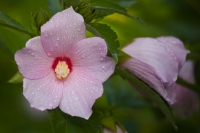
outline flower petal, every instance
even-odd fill
[[[174,37],[170,37],[170,36],[168,37],[163,37],[155,38],[159,41],[163,43],[160,44],[165,45],[167,51],[171,53],[169,54],[174,54],[176,56],[177,60],[179,63],[179,71],[183,65],[185,61],[186,56],[189,52],[189,51],[185,49],[184,44],[178,39]]]
[[[23,93],[27,100],[30,102],[31,106],[42,111],[46,109],[52,109],[56,108],[59,104],[61,100],[62,96],[63,86],[63,82],[59,81],[55,76],[55,74],[52,70],[52,72],[43,78],[35,80],[30,80],[25,78],[23,81],[23,85],[24,89]]]
[[[48,74],[52,71],[51,67],[53,62],[53,59],[47,56],[43,49],[42,45],[41,44],[40,37],[36,37],[31,39],[26,43],[26,48],[23,48],[23,49],[16,52],[15,57],[15,61],[16,61],[20,72],[25,78],[30,79],[37,79],[42,78]]]
[[[190,116],[197,110],[198,110],[199,106],[198,97],[194,92],[181,85],[175,83],[169,88],[168,93],[173,94],[173,96],[175,100],[175,101],[171,106],[174,112],[183,118],[186,118]]]
[[[168,96],[167,95],[166,90],[162,82],[161,83],[161,79],[157,76],[156,75],[156,70],[154,68],[147,64],[136,59],[137,58],[132,58],[130,59],[129,59],[121,65],[124,68],[128,69],[129,71],[140,79],[142,80],[157,92],[164,98],[168,101],[170,101],[170,99],[166,97]]]
[[[186,81],[192,84],[196,83],[195,82],[194,75],[194,64],[192,60],[189,60],[185,62],[179,73],[179,76]]]
[[[94,38],[90,38],[84,39],[73,45],[72,47],[69,51],[67,56],[71,56],[70,58],[72,62],[73,67],[75,67],[80,70],[87,72],[87,73],[95,78],[96,78],[102,82],[106,81],[110,75],[114,72],[115,63],[113,59],[109,57],[106,56],[107,52],[107,46],[104,40],[98,37],[92,37]]]
[[[62,100],[60,104],[60,109],[64,112],[69,114],[73,116],[78,116],[87,119],[91,116],[92,113],[92,109],[91,109],[96,99],[100,97],[101,96],[103,92],[103,88],[102,83],[92,77],[88,76],[87,73],[78,69],[74,69],[70,74],[66,80],[64,84],[63,96]]]
[[[176,81],[178,73],[178,63],[176,59],[175,55],[168,51],[167,50],[165,45],[155,39],[151,38],[138,38],[132,43],[124,48],[123,49],[124,52],[137,59],[141,61],[142,62],[144,62],[155,69],[156,73],[155,73],[157,77],[159,77],[164,84],[165,86],[169,86]]]
[[[50,20],[41,27],[41,39],[43,47],[47,55],[54,57],[61,56],[65,55],[67,49],[77,42],[85,38],[86,38],[85,31],[85,26],[83,17],[79,14],[74,11],[72,7],[71,7],[67,9],[54,15]]]

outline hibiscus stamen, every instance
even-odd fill
[[[59,79],[66,78],[68,75],[70,71],[70,68],[69,70],[68,66],[65,61],[59,61],[55,69],[56,77]]]
[[[52,66],[52,67],[55,72],[57,78],[59,79],[63,79],[67,77],[72,70],[72,66],[69,58],[63,57],[57,57],[54,61],[54,62]]]

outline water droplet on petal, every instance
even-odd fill
[[[49,105],[51,108],[53,106],[50,102]]]
[[[75,97],[76,102],[79,98],[77,97]]]

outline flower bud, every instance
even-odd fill
[[[49,19],[48,13],[44,10],[40,8],[37,12],[33,13],[32,14],[31,22],[32,20],[31,25],[32,32],[33,31],[37,33],[40,34],[40,27],[48,21]]]
[[[61,2],[61,4],[64,9],[67,8],[71,7],[72,6],[75,11],[83,16],[85,22],[88,23],[92,21],[95,16],[95,10],[93,6],[92,8],[90,1],[88,0],[72,0],[74,1],[70,0],[60,0]]]

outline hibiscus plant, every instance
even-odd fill
[[[10,50],[10,46],[2,43],[2,47],[7,54],[11,53],[11,58],[16,64],[18,72],[12,77],[10,77],[9,83],[14,85],[19,84],[24,98],[23,100],[28,102],[28,108],[33,108],[47,113],[49,119],[54,133],[133,133],[135,128],[133,120],[138,119],[134,113],[140,113],[145,115],[145,112],[140,112],[134,111],[138,108],[148,108],[148,112],[154,110],[163,116],[175,131],[180,127],[176,125],[175,115],[186,120],[199,110],[199,97],[200,91],[198,85],[195,81],[195,63],[200,59],[193,56],[193,49],[185,45],[186,41],[171,34],[159,34],[159,36],[136,36],[131,38],[132,41],[126,41],[120,40],[120,34],[115,26],[109,25],[109,15],[120,21],[113,22],[126,25],[122,19],[127,19],[133,23],[132,26],[136,23],[145,27],[150,26],[141,18],[136,17],[131,13],[127,12],[128,7],[136,5],[136,1],[132,0],[48,0],[49,11],[45,10],[41,8],[37,11],[31,14],[30,25],[30,30],[28,30],[17,21],[4,13],[0,11],[0,25],[14,30],[19,34],[19,40],[21,34],[25,34],[29,36],[25,43],[23,44],[14,51]],[[122,27],[120,31],[127,31]]]

